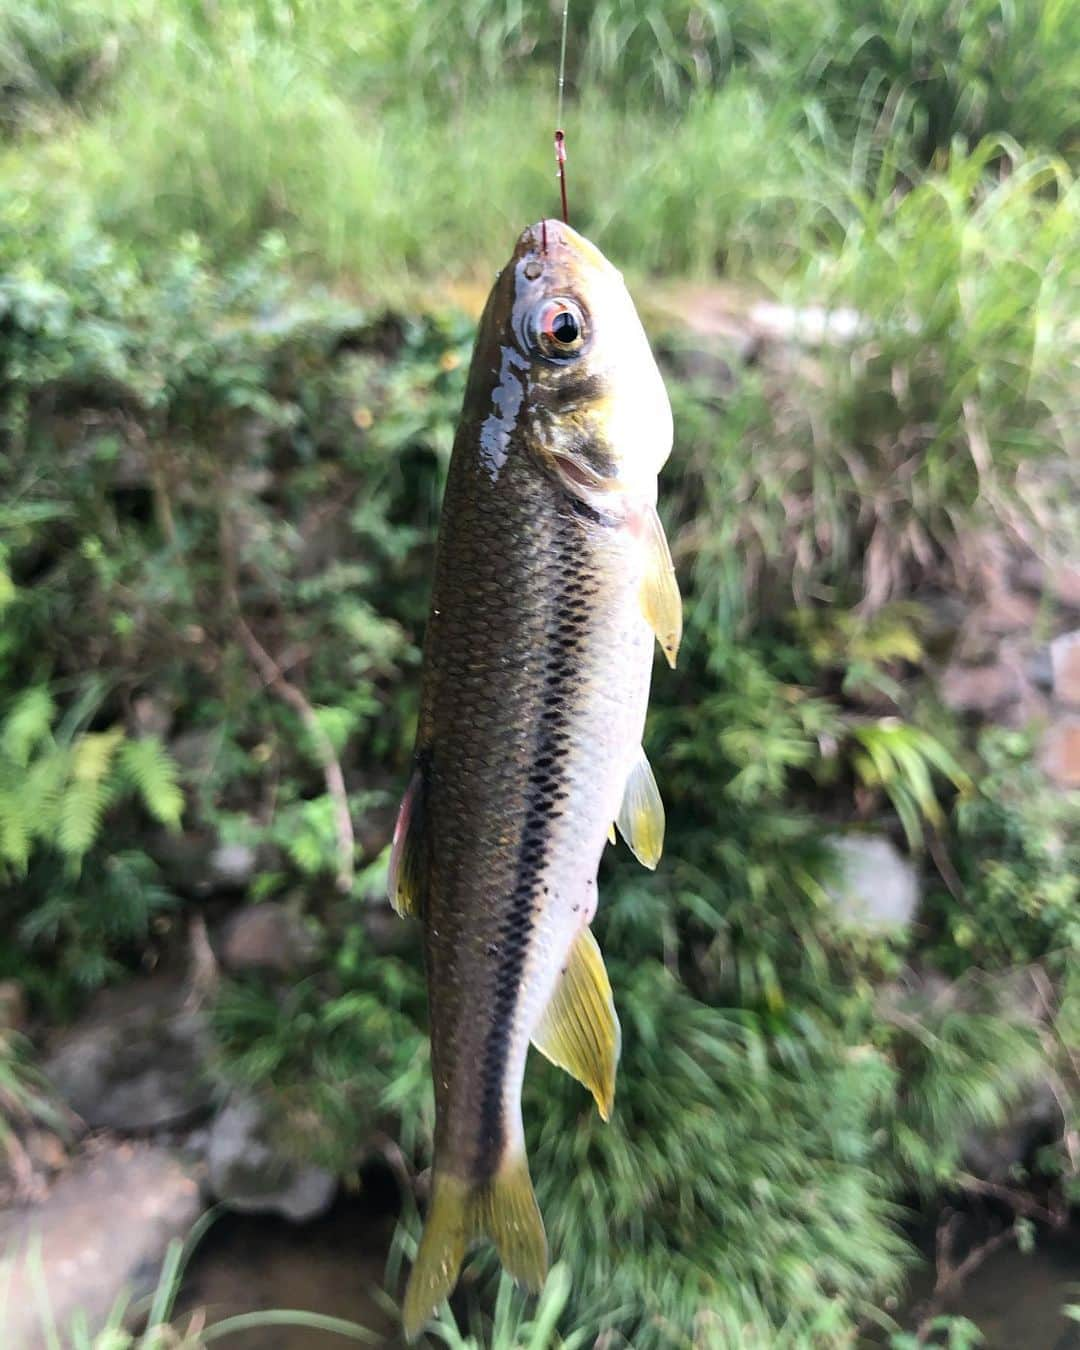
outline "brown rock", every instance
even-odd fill
[[[27,1153],[36,1170],[48,1173],[54,1173],[64,1169],[68,1162],[68,1154],[63,1142],[53,1131],[42,1129],[28,1130],[23,1142]]]
[[[989,715],[1023,696],[1023,683],[1012,665],[997,664],[980,666],[952,664],[943,673],[940,683],[942,701],[953,711]]]
[[[13,979],[0,981],[0,1029],[19,1031],[25,1027],[27,1015],[27,1005],[25,991],[21,983]]]
[[[210,1036],[205,1014],[186,1008],[187,991],[182,983],[170,976],[152,976],[99,992],[79,1020],[60,1035],[43,1067],[56,1092],[89,1127],[140,1133],[187,1124],[208,1113],[216,1093],[209,1068]]]
[[[1060,702],[1073,707],[1080,707],[1080,630],[1060,635],[1051,645],[1050,651],[1053,680],[1053,693]]]
[[[262,969],[288,974],[307,962],[315,955],[317,944],[301,918],[284,905],[276,902],[267,902],[239,910],[228,920],[223,933],[220,953],[222,962],[229,970]]]
[[[987,632],[1000,635],[1029,631],[1036,621],[1039,610],[1039,602],[1030,595],[1002,589],[989,593],[986,600],[972,615],[972,622]]]
[[[1050,567],[1046,586],[1060,603],[1074,610],[1080,610],[1080,563],[1063,563]]]
[[[171,1239],[185,1235],[203,1207],[199,1184],[167,1151],[157,1147],[109,1144],[90,1153],[62,1175],[41,1204],[0,1215],[0,1287],[5,1288],[3,1350],[35,1350],[47,1342],[41,1316],[42,1289],[57,1327],[66,1329],[76,1311],[85,1316],[92,1335],[104,1323],[115,1300],[127,1288],[135,1299],[151,1291]]]
[[[1080,717],[1066,715],[1053,723],[1045,733],[1040,754],[1040,762],[1044,770],[1056,786],[1065,789],[1080,789]]]

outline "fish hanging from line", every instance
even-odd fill
[[[423,921],[436,1109],[431,1207],[405,1297],[403,1321],[411,1339],[453,1289],[470,1242],[490,1236],[508,1273],[538,1291],[547,1271],[546,1239],[526,1160],[520,1096],[529,1042],[589,1088],[605,1121],[612,1110],[621,1033],[603,960],[589,926],[597,908],[597,867],[614,823],[644,866],[656,867],[663,844],[664,812],[642,744],[655,636],[673,667],[681,635],[681,603],[666,538],[656,511],[657,474],[671,451],[670,402],[623,277],[593,245],[564,223],[549,219],[525,231],[492,290],[479,327],[442,508],[414,766],[395,829],[389,886],[394,907]]]

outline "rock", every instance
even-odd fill
[[[202,900],[219,893],[235,895],[246,890],[259,869],[271,870],[280,862],[277,850],[270,844],[253,845],[243,842],[224,842],[211,832],[190,831],[178,832],[162,830],[151,833],[147,847],[163,871],[171,888],[179,894]]]
[[[134,1299],[144,1297],[153,1290],[169,1241],[185,1236],[203,1208],[197,1177],[163,1149],[145,1144],[100,1144],[60,1176],[44,1200],[33,1207],[0,1214],[0,1287],[5,1293],[3,1316],[4,1350],[37,1350],[47,1342],[40,1315],[42,1286],[57,1326],[65,1332],[76,1311],[86,1316],[91,1336],[103,1325],[114,1302],[126,1289]]]
[[[245,1212],[279,1214],[295,1222],[308,1221],[326,1212],[334,1199],[338,1183],[333,1174],[320,1167],[295,1161],[282,1155],[273,1144],[268,1116],[258,1102],[251,1098],[237,1096],[232,1099],[212,1124],[207,1151],[209,1184],[214,1196],[232,1208]]]
[[[1072,610],[1080,611],[1080,562],[1063,562],[1050,567],[1046,581],[1046,587],[1059,603]]]
[[[36,1171],[49,1174],[63,1170],[68,1165],[68,1153],[61,1138],[51,1130],[36,1128],[28,1131],[22,1141],[27,1154]]]
[[[1057,787],[1067,790],[1080,788],[1080,716],[1062,716],[1052,723],[1045,731],[1040,751],[1039,761],[1043,770]]]
[[[140,736],[154,736],[162,740],[166,739],[171,729],[174,718],[173,700],[164,695],[159,696],[145,692],[134,699],[132,705],[132,718],[136,734]]]
[[[230,917],[223,930],[220,948],[221,961],[229,970],[266,969],[286,974],[294,972],[310,961],[317,954],[318,944],[302,919],[281,903],[269,901],[242,909]]]
[[[736,369],[746,363],[746,353],[729,342],[687,334],[679,339],[669,341],[661,353],[663,365],[681,379],[694,382],[717,398],[730,395],[737,385]]]
[[[397,801],[382,807],[371,807],[354,822],[354,827],[357,846],[364,860],[373,860],[391,843],[397,811]]]
[[[1053,693],[1060,702],[1072,707],[1080,707],[1080,629],[1058,636],[1049,647],[1053,681]]]
[[[25,991],[21,983],[13,979],[0,981],[0,1030],[20,1031],[25,1028],[27,1017],[27,1003]]]
[[[912,922],[919,904],[921,889],[917,871],[888,838],[878,835],[852,833],[830,837],[828,842],[837,859],[838,866],[836,881],[826,883],[826,888],[834,902],[841,918],[853,926],[870,932],[877,933],[904,928]]]
[[[209,773],[220,750],[224,737],[222,728],[216,727],[202,727],[181,732],[169,742],[169,751],[180,767],[190,775],[201,778]]]
[[[868,323],[856,310],[845,307],[830,309],[814,305],[799,308],[769,301],[762,301],[753,305],[749,314],[749,321],[773,341],[794,342],[812,346],[843,345],[856,338],[868,335],[870,328]]]
[[[996,1020],[1032,1030],[1040,1026],[1046,1014],[1043,995],[1031,968],[1021,968],[998,976],[991,982],[966,977],[954,981],[930,967],[905,967],[898,977],[876,987],[875,1003],[881,1019],[919,1034],[933,1035],[935,1026],[958,1011],[993,1016]],[[1030,1161],[1036,1150],[1061,1135],[1061,1107],[1055,1093],[1052,1068],[1033,1058],[1011,1064],[1003,1088],[1009,1104],[999,1127],[968,1129],[962,1150],[964,1168],[980,1179],[1009,1183],[1016,1165]]]
[[[1054,679],[1053,666],[1049,646],[1039,646],[1029,656],[1025,673],[1033,686],[1044,693],[1052,692]]]
[[[209,1110],[216,1092],[206,1069],[209,1050],[209,1034],[203,1014],[184,1009],[185,991],[179,982],[159,978],[134,981],[120,990],[103,992],[83,1019],[65,1033],[43,1067],[58,1093],[91,1128],[107,1128],[128,1133],[141,1133],[191,1123]]]
[[[241,891],[246,889],[254,875],[257,863],[256,848],[244,843],[219,843],[211,852],[208,858],[210,883],[213,889]]]
[[[408,951],[415,945],[416,934],[410,931],[410,925],[402,923],[400,917],[384,899],[368,900],[361,910],[361,920],[366,937],[377,955],[400,955]]]
[[[942,701],[953,711],[987,716],[1023,696],[1023,685],[1016,670],[1004,664],[973,666],[952,663],[943,672],[939,684]]]
[[[991,591],[983,604],[973,611],[969,620],[971,624],[984,632],[997,636],[1015,633],[1029,633],[1036,621],[1039,611],[1039,601],[1030,595],[1009,590],[1001,589]]]
[[[1050,1083],[1046,1079],[1019,1086],[1020,1098],[1009,1110],[1007,1123],[993,1131],[972,1131],[964,1143],[963,1158],[965,1169],[983,1180],[1006,1183],[1014,1176],[1016,1167],[1029,1162],[1035,1150],[1050,1143],[1061,1134],[1061,1108]]]

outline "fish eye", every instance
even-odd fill
[[[583,347],[585,328],[584,319],[579,308],[571,301],[561,297],[542,302],[535,311],[533,325],[536,341],[542,352],[550,357],[563,358],[574,355]]]

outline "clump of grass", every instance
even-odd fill
[[[1079,344],[1073,316],[1080,275],[1073,239],[1080,228],[1080,198],[1074,178],[1060,161],[990,141],[912,187],[885,173],[875,193],[850,192],[848,219],[832,214],[837,240],[779,288],[792,304],[794,343],[771,356],[720,405],[712,388],[692,385],[677,392],[679,481],[668,501],[689,520],[708,518],[709,530],[690,529],[684,543],[705,597],[721,586],[730,612],[734,572],[741,572],[764,609],[793,585],[800,604],[819,597],[876,609],[908,591],[958,555],[963,533],[974,522],[1032,515],[1024,480],[1072,460],[1077,446],[1070,409]],[[822,340],[800,332],[798,313],[843,315],[848,331]]]
[[[300,266],[347,279],[361,291],[382,293],[465,277],[499,266],[523,226],[557,206],[548,170],[549,144],[536,115],[541,98],[534,88],[518,89],[432,118],[429,111],[409,102],[375,113],[344,98],[324,72],[281,45],[251,34],[210,64],[177,50],[139,63],[96,122],[45,151],[49,183],[77,181],[108,229],[144,249],[161,248],[185,229],[209,239],[220,257],[249,249],[268,228],[282,230]],[[848,219],[842,176],[822,170],[826,151],[796,104],[775,104],[748,88],[734,86],[716,99],[696,102],[680,121],[654,120],[594,102],[576,114],[571,166],[574,221],[615,256],[643,270],[709,274],[719,268],[745,274],[766,239],[769,270],[784,274],[820,239],[840,235]],[[175,145],[171,127],[182,118],[186,136]]]

